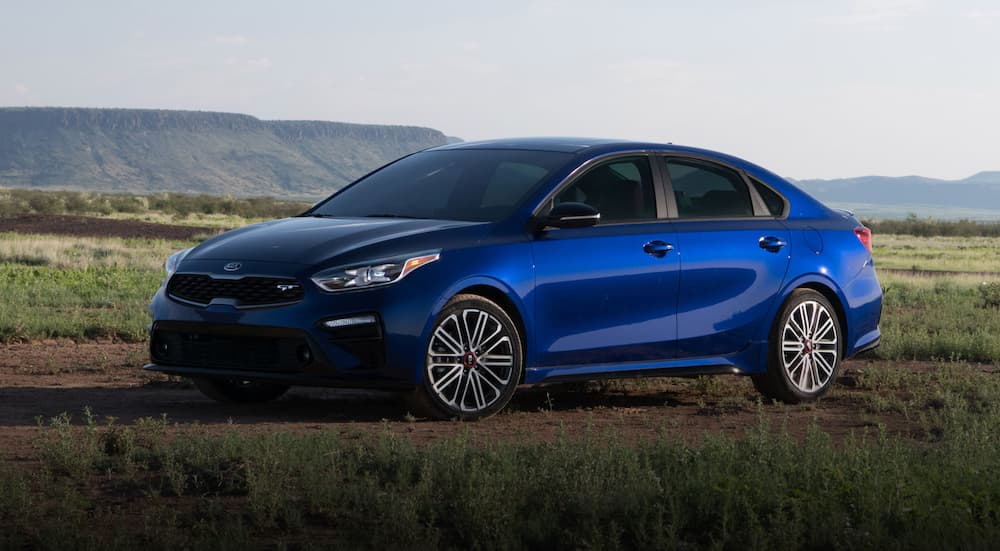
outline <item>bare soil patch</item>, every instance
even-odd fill
[[[840,384],[816,404],[790,405],[761,402],[748,377],[726,376],[707,381],[667,378],[523,388],[503,413],[479,423],[435,422],[410,418],[402,401],[394,393],[339,389],[295,388],[276,402],[254,405],[227,405],[207,400],[186,381],[145,372],[140,368],[147,358],[145,344],[50,341],[0,346],[0,443],[0,459],[27,460],[35,456],[34,443],[37,421],[68,412],[78,419],[87,406],[101,419],[114,416],[118,423],[130,423],[140,418],[166,416],[181,428],[193,424],[219,430],[233,428],[244,432],[337,430],[349,438],[363,432],[388,431],[425,443],[465,433],[478,441],[533,439],[543,441],[609,431],[627,442],[640,442],[662,434],[694,442],[710,434],[740,435],[763,419],[775,429],[802,436],[813,424],[838,441],[881,425],[892,432],[907,433],[917,429],[912,422],[896,412],[869,413],[864,406],[866,391],[855,388],[854,381],[866,365],[863,361],[846,362]],[[918,372],[930,368],[928,363],[897,364],[900,369]]]
[[[197,227],[152,223],[148,222],[70,215],[50,215],[30,214],[13,217],[0,217],[0,232],[12,232],[28,234],[50,234],[89,237],[105,237],[144,238],[174,240],[186,240],[201,236],[219,233],[219,228]]]

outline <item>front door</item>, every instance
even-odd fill
[[[675,356],[677,287],[679,262],[674,250],[674,235],[670,222],[659,219],[649,161],[646,155],[612,160],[594,167],[554,198],[551,204],[570,201],[587,203],[601,211],[601,223],[592,227],[572,229],[549,229],[536,236],[533,246],[536,280],[534,299],[536,327],[533,346],[536,366],[574,366],[662,359]]]

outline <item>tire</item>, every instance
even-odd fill
[[[788,403],[806,402],[815,400],[827,392],[837,377],[843,352],[842,331],[836,308],[820,293],[810,289],[796,289],[787,299],[772,328],[769,339],[768,364],[765,372],[752,377],[755,387],[765,396]]]
[[[270,383],[229,379],[192,378],[192,380],[197,388],[207,397],[223,403],[260,403],[274,400],[287,392],[289,386]]]
[[[448,302],[436,319],[427,343],[423,369],[423,383],[408,396],[408,405],[413,413],[425,417],[471,421],[486,418],[500,411],[509,401],[521,380],[523,371],[523,339],[517,326],[499,305],[479,295],[457,295]]]

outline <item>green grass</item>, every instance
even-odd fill
[[[309,207],[310,203],[298,201],[286,201],[271,197],[239,198],[228,196],[215,196],[202,194],[164,193],[143,196],[139,195],[66,191],[49,191],[0,188],[0,216],[14,216],[24,214],[67,214],[141,219],[152,216],[161,220],[167,215],[169,221],[213,221],[238,222],[242,220],[259,220],[286,217],[301,213]]]
[[[495,443],[469,434],[420,446],[391,433],[341,436],[332,431],[297,434],[278,432],[243,434],[234,428],[215,435],[195,427],[173,429],[165,419],[145,419],[130,427],[99,421],[88,410],[80,427],[65,415],[40,423],[38,444],[43,465],[28,470],[0,466],[0,522],[5,526],[0,547],[125,548],[139,543],[156,548],[298,546],[309,547],[439,549],[625,549],[648,548],[685,549],[891,549],[990,548],[1000,536],[1000,379],[967,366],[947,364],[917,379],[884,367],[867,371],[860,382],[863,388],[904,395],[909,417],[920,423],[915,436],[893,436],[876,428],[837,443],[815,426],[799,439],[761,420],[741,438],[709,436],[691,445],[664,428],[659,436],[638,444],[625,444],[613,433],[592,430],[546,443],[527,438]]]
[[[864,220],[864,224],[870,228],[876,235],[885,234],[905,235],[923,237],[946,236],[957,236],[972,237],[976,236],[1000,238],[1000,222],[995,221],[983,222],[965,219],[957,220],[941,220],[929,218],[919,218],[914,213],[903,219]]]
[[[1000,309],[989,304],[992,286],[973,276],[934,278],[882,274],[880,278],[884,291],[884,303],[881,327],[883,337],[881,346],[875,351],[880,357],[896,360],[922,360],[945,359],[965,360],[992,363],[1000,360]]]
[[[31,266],[7,263],[0,266],[0,341],[27,340],[43,338],[70,338],[74,339],[115,338],[130,341],[142,341],[146,335],[146,326],[149,322],[146,306],[162,280],[162,272],[124,268],[57,269],[45,266]]]
[[[980,236],[962,237],[922,237],[907,235],[895,235],[875,234],[873,254],[877,268],[890,268],[894,269],[940,271],[1000,272],[1000,237],[984,237]]]
[[[31,234],[21,234],[3,231],[0,235],[0,262],[33,266],[45,266],[62,269],[117,268],[153,271],[159,271],[163,269],[165,259],[173,252],[196,245],[200,240],[182,241],[140,238],[105,238]]]

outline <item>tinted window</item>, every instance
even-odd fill
[[[767,208],[770,215],[775,216],[781,216],[784,214],[785,202],[783,198],[776,192],[764,184],[756,180],[751,180],[757,191],[763,200]]]
[[[508,217],[548,176],[572,160],[572,154],[551,152],[510,150],[466,150],[427,151],[415,154],[386,166],[333,196],[309,213],[316,215],[343,217],[387,216],[482,221],[493,221]]]
[[[732,217],[753,216],[753,209],[748,190],[740,175],[734,171],[720,166],[702,162],[676,159],[667,159],[667,166],[680,218],[717,217]]]
[[[582,202],[597,208],[601,212],[601,221],[624,221],[656,218],[655,200],[649,162],[647,157],[635,157],[612,161],[593,168],[556,196],[554,204],[566,202]]]

